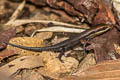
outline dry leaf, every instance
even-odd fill
[[[0,34],[0,42],[4,42],[3,41],[7,42],[13,37],[16,35],[16,29],[14,28],[9,28],[11,29],[1,31]],[[0,50],[5,48],[6,46],[6,44],[1,43],[0,46]]]
[[[84,70],[88,68],[92,65],[96,64],[96,62],[94,58],[94,54],[88,54],[81,62],[79,65],[78,69],[76,73],[74,73],[74,75],[78,75]]]
[[[117,60],[111,60],[99,63],[90,67],[82,72],[78,74],[80,76],[69,76],[65,78],[61,79],[58,80],[120,80],[120,66],[119,68],[120,64],[120,59]]]
[[[0,66],[0,71],[4,72],[5,73],[10,76],[16,72],[21,69],[31,69],[36,68],[41,66],[45,66],[44,65],[40,56],[25,56],[21,57],[12,61],[9,63],[1,67]]]
[[[115,24],[116,23],[114,17],[113,13],[112,12],[109,7],[102,2],[100,0],[99,5],[99,11],[100,12],[96,13],[96,15],[93,22],[94,24],[95,25],[103,23],[104,24]]]
[[[101,35],[98,37],[96,37],[90,41],[91,43],[91,45],[86,48],[89,50],[94,49],[96,61],[99,62],[106,60],[109,60],[114,59],[108,54],[110,53],[114,53],[114,54],[117,59],[120,58],[120,55],[115,52],[114,49],[114,45],[112,44],[119,44],[120,43],[119,39],[120,41],[120,36],[119,38],[120,34],[119,36],[120,32],[114,27],[109,31],[107,32],[102,35]],[[111,25],[110,27],[112,27]]]
[[[0,54],[0,61],[7,57],[11,56],[17,53],[13,50],[6,50],[8,49],[1,51]]]
[[[56,54],[53,52],[47,51],[43,51],[40,55],[45,63],[45,67],[44,67],[40,69],[40,73],[46,76],[48,76],[52,78],[56,78],[55,79],[61,76],[66,76],[64,74],[68,75],[69,74],[73,73],[76,69],[78,65],[78,61],[75,59],[71,57],[64,57],[63,55],[62,60],[65,62],[63,63],[57,58],[56,58],[58,54]]]

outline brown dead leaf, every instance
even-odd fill
[[[102,2],[104,1],[98,0],[65,0],[67,1],[59,0],[43,0],[45,1],[39,0],[28,0],[34,3],[35,4],[39,4],[40,6],[42,1],[44,5],[48,5],[47,4],[51,7],[58,9],[64,9],[67,13],[71,15],[72,18],[72,16],[76,16],[80,17],[78,18],[83,17],[81,18],[86,17],[87,21],[92,24],[94,24],[94,25],[103,23],[108,24],[114,24],[116,23],[113,15],[111,9],[112,6],[107,4],[111,2],[107,1]],[[104,3],[104,2],[108,2],[105,4]],[[67,19],[66,20],[67,22]]]
[[[71,57],[64,57],[63,55],[62,60],[65,62],[63,63],[57,58],[55,58],[59,55],[54,53],[56,52],[44,51],[40,54],[40,55],[45,63],[45,66],[44,67],[40,69],[40,73],[44,75],[45,76],[49,76],[49,77],[57,79],[58,77],[62,77],[69,74],[73,73],[76,69],[78,65],[78,61],[75,59]]]
[[[35,4],[45,6],[46,5],[45,0],[28,0],[26,1],[30,1],[34,3]]]
[[[78,76],[82,75],[86,75],[87,73],[87,75],[92,74],[97,74],[99,71],[99,73],[109,71],[109,72],[116,71],[118,70],[119,72],[120,66],[119,68],[120,63],[120,59],[116,60],[111,60],[99,63],[96,65],[94,65],[90,67],[84,71],[77,75],[80,75]]]
[[[79,12],[78,10],[75,9],[74,6],[73,6],[67,2],[65,1],[59,1],[59,0],[44,0],[43,2],[42,0],[27,0],[30,1],[35,4],[40,6],[43,6],[43,5],[46,6],[49,5],[50,7],[52,7],[52,10],[53,8],[56,8],[54,9],[55,10],[54,12],[57,12],[57,14],[59,14],[62,17],[63,22],[71,22],[74,23],[76,21],[76,19],[72,18],[72,15],[74,17],[78,16],[80,18],[83,17],[83,14]],[[67,15],[70,14],[71,16]],[[60,14],[59,13],[60,12]],[[65,12],[67,12],[65,13]],[[57,9],[57,10],[56,9]],[[64,11],[63,11],[64,10]],[[67,14],[66,13],[67,13]],[[62,15],[63,14],[63,15]]]
[[[0,71],[0,80],[15,80],[11,78],[6,75],[7,74]]]
[[[96,64],[96,62],[94,58],[94,54],[88,54],[81,62],[79,65],[78,69],[76,73],[74,73],[74,75],[78,75],[84,70],[88,68],[92,65]]]
[[[106,63],[101,63],[94,66],[90,67],[84,71],[80,74],[78,75],[82,76],[83,75],[84,76],[83,79],[89,79],[87,80],[92,79],[98,79],[111,78],[116,78],[120,76],[120,66],[119,68],[120,64],[120,59],[116,60],[114,60],[107,62],[106,60]]]
[[[61,10],[57,10],[51,9],[51,12],[53,12],[59,15],[60,15],[60,19],[64,22],[67,22],[74,23],[78,20],[76,20],[70,16],[65,13],[65,12]]]
[[[98,0],[65,0],[72,4],[74,8],[78,10],[79,12],[83,13],[83,14],[87,19],[89,23],[90,23],[94,22],[92,20],[93,18],[96,14],[99,9],[99,4]]]
[[[45,79],[44,78],[41,74],[42,73],[39,73],[37,69],[31,69],[33,70],[24,69],[26,70],[22,70],[21,74],[15,76],[14,79],[17,80],[21,80],[19,79],[24,80],[47,80]]]
[[[3,41],[7,42],[13,37],[16,35],[16,29],[14,28],[9,28],[9,29],[1,31],[0,34],[0,46],[0,50],[5,48],[6,46],[6,44],[1,43],[1,42],[5,42]]]
[[[72,5],[64,1],[60,1],[56,0],[57,1],[50,0],[46,0],[47,3],[52,7],[59,9],[63,9],[69,14],[75,16],[79,16],[77,15],[82,16],[84,15],[82,14],[76,10],[75,9]]]
[[[99,11],[100,12],[96,13],[96,15],[93,22],[94,24],[94,25],[103,23],[104,24],[115,24],[116,23],[114,17],[113,13],[112,12],[109,7],[102,2],[100,0],[99,5]]]
[[[69,77],[62,79],[58,79],[61,80],[69,80],[67,79],[74,80],[120,80],[120,76],[119,78],[120,74],[120,66],[119,68],[120,64],[120,59],[116,60],[111,60],[99,63],[90,67],[82,72],[78,74],[80,76],[67,76]]]
[[[1,67],[0,66],[0,71],[4,72],[5,73],[9,76],[10,76],[16,72],[21,69],[31,69],[36,68],[41,66],[45,66],[44,65],[40,56],[24,56],[22,57],[21,57],[12,61],[9,63]]]
[[[51,38],[53,34],[53,32],[41,32],[43,33],[38,33],[33,37],[37,39],[42,39],[43,40]]]
[[[15,54],[16,54],[16,52],[12,50],[6,50],[8,49],[1,51],[0,54],[0,61],[7,57],[11,56]]]
[[[94,49],[95,55],[95,57],[98,63],[99,62],[106,60],[110,60],[113,58],[108,54],[113,53],[116,58],[119,58],[120,56],[120,55],[115,52],[114,44],[119,44],[120,42],[120,34],[119,36],[120,33],[114,26],[111,30],[103,34],[98,37],[96,37],[89,42],[93,43],[87,48],[89,50]],[[111,25],[110,27],[112,27]]]
[[[109,0],[102,0],[102,1],[109,9],[113,9],[111,8],[113,7],[111,1]]]

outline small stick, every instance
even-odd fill
[[[14,22],[20,13],[23,9],[25,5],[26,1],[27,0],[23,0],[23,1],[18,7],[15,11],[10,18],[10,20],[4,25],[11,25],[13,22],[14,24]]]
[[[55,27],[50,27],[37,30],[32,33],[31,37],[32,37],[38,32],[67,32],[76,33],[80,33],[86,30],[81,29],[71,28],[57,26],[53,26]]]
[[[75,25],[61,22],[54,21],[40,20],[16,20],[10,24],[14,25],[12,26],[19,26],[24,24],[33,23],[42,23],[47,24],[52,23],[53,25],[57,25],[69,27],[79,28],[84,29],[89,29],[89,27],[84,27],[80,25]]]

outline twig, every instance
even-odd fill
[[[16,20],[10,24],[14,25],[12,26],[19,26],[24,24],[33,23],[42,23],[47,24],[52,23],[53,25],[57,25],[69,27],[79,28],[84,29],[89,29],[89,27],[84,27],[80,25],[75,25],[61,22],[54,21],[40,20]]]
[[[31,37],[32,37],[38,32],[67,32],[76,33],[80,33],[86,30],[80,29],[70,28],[57,26],[53,26],[55,27],[42,28],[44,29],[37,30],[32,33]]]
[[[14,24],[14,22],[20,13],[23,9],[26,2],[26,0],[23,0],[23,1],[18,7],[15,11],[10,18],[10,20],[4,25],[12,25],[13,22]]]

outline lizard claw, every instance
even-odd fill
[[[58,56],[57,58],[63,63],[65,62],[61,59],[64,54],[64,52],[62,50],[61,52]]]

